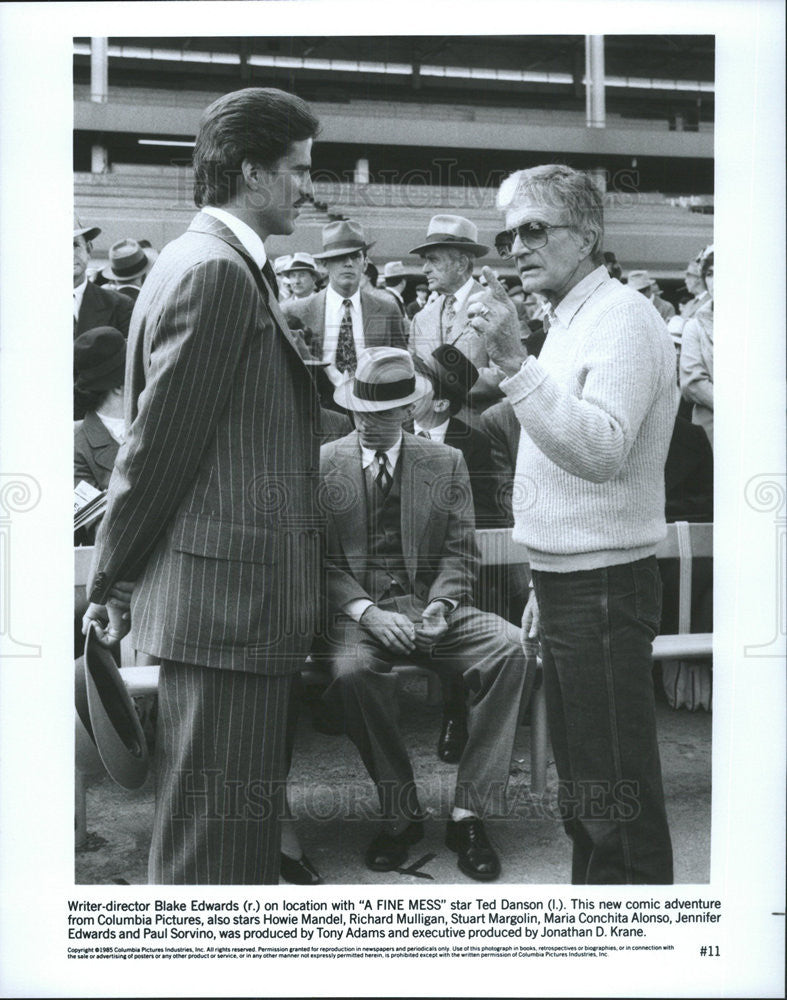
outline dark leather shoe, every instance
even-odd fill
[[[304,853],[299,860],[291,858],[282,852],[280,856],[280,875],[287,883],[299,885],[315,885],[321,883],[321,876]]]
[[[380,830],[371,841],[365,855],[366,866],[372,871],[391,871],[401,867],[407,856],[409,846],[423,839],[424,833],[424,825],[422,821],[411,821],[400,833],[393,834],[384,829]]]
[[[440,760],[449,763],[456,763],[460,760],[468,738],[467,728],[463,717],[447,716],[443,720],[442,726],[437,746],[437,755]]]
[[[489,842],[481,819],[471,818],[457,822],[448,821],[445,842],[447,847],[458,854],[458,868],[467,876],[480,881],[492,881],[500,875],[500,863],[496,853]]]

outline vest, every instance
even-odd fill
[[[411,589],[403,558],[401,528],[401,471],[402,461],[400,456],[388,495],[384,497],[375,484],[369,485],[369,477],[365,475],[367,522],[367,558],[364,588],[375,602],[389,596],[399,596],[410,593]]]

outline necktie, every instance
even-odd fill
[[[376,478],[376,484],[384,496],[387,496],[391,486],[392,478],[388,471],[387,464],[387,457],[384,451],[378,451],[374,454],[379,466]]]
[[[423,437],[431,440],[431,436],[429,432],[425,430],[419,430],[417,434],[417,436]]]
[[[343,311],[337,343],[335,365],[340,372],[354,372],[357,363],[357,359],[353,334],[353,328],[351,310],[351,303],[350,299],[343,299]]]
[[[451,333],[456,315],[455,304],[456,306],[456,297],[452,294],[447,296],[444,301],[442,317],[443,335],[444,341]]]

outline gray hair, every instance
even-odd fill
[[[548,164],[515,172],[504,180],[498,192],[497,206],[500,211],[507,212],[516,208],[518,204],[526,200],[532,200],[544,206],[558,208],[566,214],[568,224],[577,231],[593,233],[594,238],[590,254],[593,259],[599,259],[604,236],[603,199],[601,192],[589,174],[558,164]]]

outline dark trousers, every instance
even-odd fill
[[[156,804],[148,871],[150,884],[277,884],[279,875],[280,823],[285,807],[287,761],[286,732],[292,678],[214,669],[164,660],[161,665],[156,743]]]
[[[560,781],[558,803],[565,828],[573,842],[572,884],[671,884],[673,880],[672,851],[665,807],[656,730],[652,672],[651,643],[659,628],[661,608],[661,583],[655,557],[621,565],[573,573],[532,572],[540,613],[545,692],[552,745]]]

